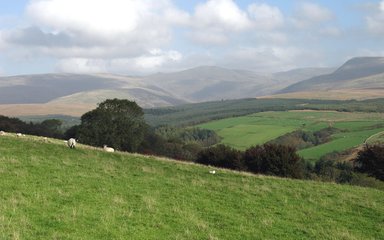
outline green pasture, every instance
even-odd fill
[[[316,160],[325,154],[335,152],[341,152],[345,150],[353,148],[358,146],[365,142],[366,139],[380,131],[384,131],[384,128],[380,128],[376,129],[361,131],[355,131],[337,134],[334,135],[332,141],[313,147],[302,150],[297,153],[306,159],[312,160]]]
[[[28,137],[0,136],[0,239],[178,239],[384,239],[384,192],[374,189],[319,182],[287,179],[254,175],[218,169],[215,175],[209,173],[210,167],[124,153],[107,153],[100,150],[81,145],[74,149],[69,149],[62,141]]]
[[[330,142],[300,151],[299,154],[308,159],[319,159],[322,155],[336,151],[343,151],[361,144],[371,136],[384,130],[384,114],[380,113],[372,113],[321,111],[286,111],[284,112],[266,112],[258,113],[242,117],[231,118],[214,121],[199,125],[199,127],[214,130],[222,139],[222,143],[226,144],[235,148],[243,150],[251,146],[264,143],[290,132],[301,129],[314,132],[327,127],[331,127],[338,128],[341,132],[333,135]]]

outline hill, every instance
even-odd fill
[[[376,91],[384,88],[384,57],[361,57],[359,58],[354,58],[348,61],[335,71],[332,73],[311,78],[294,84],[278,92],[281,93],[308,92],[323,92],[339,90],[348,91],[348,90],[355,91],[361,90],[366,92],[369,96],[369,90]],[[353,99],[353,94],[349,97]]]
[[[96,107],[97,103],[101,102],[108,98],[115,98],[115,97],[137,101],[143,107],[160,107],[178,105],[188,103],[185,100],[174,97],[171,93],[153,85],[142,82],[140,77],[133,77],[108,74],[42,74],[38,75],[31,75],[7,77],[0,78],[0,110],[2,114],[11,116],[60,114],[78,116]]]
[[[287,71],[279,72],[271,74],[272,78],[280,81],[285,83],[288,86],[298,82],[303,81],[316,76],[319,76],[332,73],[336,69],[334,68],[297,68],[299,69],[294,69]]]
[[[108,98],[117,97],[136,101],[141,107],[148,108],[180,105],[187,103],[261,96],[270,94],[300,80],[305,76],[312,76],[324,70],[309,69],[286,72],[268,76],[242,70],[234,70],[210,66],[203,66],[178,72],[168,73],[160,73],[148,76],[124,76],[112,74],[46,74],[5,77],[0,77],[0,110],[3,114],[11,116],[61,114],[78,116],[94,108],[96,104]]]
[[[317,182],[286,179],[245,174],[218,169],[217,174],[209,174],[209,167],[137,155],[118,153],[111,154],[84,146],[72,150],[66,147],[62,142],[50,139],[46,143],[43,139],[31,137],[19,138],[11,136],[0,136],[0,198],[2,202],[0,206],[0,238],[5,239],[161,239],[265,239],[382,239],[384,235],[382,224],[384,192],[373,189]]]
[[[151,84],[156,85],[173,93],[179,97],[183,97],[192,102],[200,102],[227,99],[235,99],[261,96],[273,93],[288,85],[301,80],[304,75],[314,76],[318,72],[311,70],[306,70],[291,72],[280,73],[275,75],[263,75],[250,71],[243,70],[229,69],[213,66],[203,66],[172,73],[161,73],[148,76],[143,80]],[[294,75],[300,79],[292,78]]]

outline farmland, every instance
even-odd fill
[[[0,139],[0,226],[0,239],[253,239],[257,238],[262,239],[382,239],[384,235],[382,217],[384,213],[383,194],[380,190],[336,184],[261,176],[218,169],[215,175],[209,174],[210,167],[124,153],[108,153],[82,145],[75,149],[69,149],[59,140],[26,137],[20,138],[3,135]]]
[[[278,137],[296,130],[300,130],[312,132],[320,130],[329,127],[337,128],[340,131],[332,135],[330,141],[326,143],[299,151],[300,155],[307,159],[318,159],[324,155],[335,151],[340,152],[357,146],[363,143],[368,138],[376,133],[384,131],[384,114],[380,113],[371,113],[324,111],[288,111],[284,112],[266,112],[253,114],[241,117],[230,118],[214,121],[199,125],[199,127],[215,130],[222,139],[222,143],[243,150],[253,145],[262,144]]]

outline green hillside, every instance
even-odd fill
[[[0,239],[384,239],[384,192],[372,189],[308,181],[303,181],[251,175],[218,169],[216,174],[209,174],[209,167],[137,155],[118,153],[107,153],[90,147],[80,146],[76,149],[68,149],[62,141],[28,137],[18,138],[11,136],[0,136]]]
[[[307,159],[317,160],[323,155],[337,151],[338,152],[352,148],[364,143],[366,139],[375,134],[384,131],[383,113],[372,113],[321,111],[287,111],[285,112],[263,112],[241,117],[230,118],[214,121],[199,125],[199,127],[210,129],[216,131],[219,136],[222,137],[222,143],[243,150],[257,144],[262,144],[295,130],[300,130],[314,132],[331,126],[339,130],[339,132],[331,135],[331,139],[326,143],[299,151],[300,155]]]

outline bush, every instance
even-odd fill
[[[335,181],[339,174],[339,172],[336,168],[333,160],[321,159],[315,163],[314,172],[324,181]]]
[[[363,150],[362,150],[358,153],[358,157],[354,160],[356,170],[363,173],[367,173],[368,175],[376,178],[382,181],[384,181],[384,145],[366,145]]]
[[[237,170],[244,170],[245,168],[241,155],[241,152],[228,146],[220,144],[216,146],[208,148],[204,150],[203,150],[198,154],[196,162],[198,163],[220,167],[232,169]]]
[[[305,166],[304,161],[297,155],[295,150],[293,147],[281,145],[273,144],[263,144],[265,145],[252,147],[245,151],[243,156],[244,162],[246,166],[251,172],[284,177],[299,178],[304,178]]]

